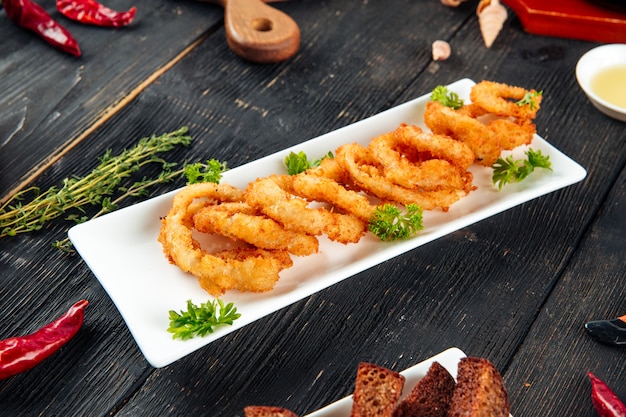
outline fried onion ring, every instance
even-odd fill
[[[440,208],[445,211],[455,202],[468,193],[472,189],[471,184],[472,176],[470,172],[465,173],[466,184],[465,188],[431,191],[405,188],[394,183],[384,176],[384,168],[373,156],[370,150],[358,144],[354,143],[341,146],[337,150],[335,158],[349,174],[355,183],[366,192],[379,198],[384,201],[393,201],[404,205],[411,204],[416,204],[426,211]]]
[[[526,121],[522,121],[514,122],[508,119],[496,119],[491,121],[487,125],[487,129],[490,136],[494,138],[493,140],[498,142],[502,150],[511,150],[519,146],[530,144],[532,141],[536,132],[536,127],[532,122]]]
[[[302,233],[285,230],[282,225],[267,217],[259,214],[251,207],[244,203],[227,203],[219,205],[209,205],[199,210],[193,217],[194,227],[200,232],[218,234],[237,240],[241,240],[262,249],[273,250],[283,250],[298,256],[310,255],[318,251],[318,240],[313,236]]]
[[[399,128],[394,132],[406,145],[411,147],[417,151],[429,154],[431,158],[442,159],[447,161],[456,166],[462,171],[467,170],[474,163],[475,156],[471,150],[466,144],[458,142],[447,136],[437,135],[425,132],[417,126],[413,125],[401,124]]]
[[[307,207],[308,201],[288,192],[281,187],[274,175],[266,178],[257,179],[249,184],[245,192],[246,202],[250,205],[281,224],[286,229],[306,233],[315,236],[325,234],[329,239],[346,244],[358,242],[366,231],[366,224],[355,216],[333,212],[321,207]]]
[[[536,90],[527,90],[521,87],[507,85],[507,84],[490,81],[481,81],[473,86],[470,93],[470,98],[473,103],[484,109],[488,112],[496,115],[531,120],[535,118],[540,106],[542,95],[537,93]],[[516,103],[524,98],[528,94],[533,95],[533,105],[519,105]]]
[[[349,186],[351,182],[350,178],[334,158],[325,158],[321,161],[319,166],[312,168],[306,171],[306,175],[313,175],[327,178],[339,183]]]
[[[162,224],[158,238],[168,259],[182,270],[198,277],[201,287],[216,297],[231,289],[239,289],[243,291],[266,291],[272,288],[277,281],[279,272],[286,268],[291,267],[293,263],[287,251],[268,251],[254,248],[230,250],[213,254],[205,251],[193,236],[193,217],[196,211],[202,208],[203,204],[195,204],[198,199],[209,200],[215,203],[238,202],[243,201],[243,191],[226,184],[199,183],[185,187],[175,195],[172,206],[167,216],[161,219]]]
[[[476,157],[476,161],[482,165],[489,166],[496,162],[501,153],[501,148],[500,141],[495,139],[489,132],[485,124],[478,120],[466,114],[458,113],[453,109],[445,106],[438,102],[431,101],[426,104],[426,108],[424,114],[424,120],[427,126],[433,133],[452,137],[452,138],[466,143],[474,153]]]
[[[466,144],[445,136],[425,133],[419,127],[403,124],[393,132],[377,136],[371,141],[368,147],[384,169],[384,174],[390,181],[407,188],[419,188],[430,191],[464,188],[464,181],[462,175],[474,160],[475,156],[471,150]]]
[[[345,212],[353,215],[367,223],[373,214],[376,206],[370,203],[368,197],[356,191],[346,188],[341,184],[332,179],[321,176],[303,173],[294,177],[293,185],[294,191],[298,195],[310,201],[319,201],[328,203],[340,209]]]

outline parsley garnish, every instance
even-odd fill
[[[536,108],[536,104],[535,97],[540,96],[542,95],[542,91],[538,91],[540,92],[527,92],[522,99],[521,99],[515,103],[519,106],[529,105],[530,109],[533,110]]]
[[[215,159],[206,160],[206,164],[198,163],[185,165],[184,169],[184,173],[187,179],[187,184],[191,184],[205,182],[219,183],[223,172],[227,170],[227,166],[225,162],[221,162]]]
[[[295,175],[305,171],[311,168],[319,166],[322,160],[326,158],[334,159],[334,154],[330,151],[320,159],[312,160],[308,160],[307,155],[302,151],[296,153],[292,151],[290,154],[285,157],[284,163],[287,169],[289,175]]]
[[[198,307],[190,300],[187,301],[187,311],[181,311],[178,313],[173,310],[169,310],[170,325],[167,331],[173,334],[172,338],[184,340],[190,339],[197,335],[203,337],[209,333],[213,333],[214,327],[227,324],[232,325],[234,321],[241,316],[237,311],[233,303],[224,304],[219,298],[211,302],[203,303]]]
[[[454,92],[448,91],[448,87],[439,85],[432,92],[430,97],[432,101],[437,101],[445,106],[450,107],[456,110],[457,109],[463,106],[464,102],[463,100],[459,98],[458,94]]]
[[[515,182],[520,182],[533,172],[535,168],[542,168],[551,170],[551,163],[548,155],[542,155],[540,150],[536,151],[530,149],[525,152],[527,159],[523,159],[515,160],[512,155],[505,158],[500,158],[492,165],[493,171],[492,181],[501,190],[505,184]]]
[[[416,204],[408,204],[404,213],[396,206],[392,204],[386,204],[377,207],[368,225],[370,231],[379,238],[384,241],[390,241],[404,239],[414,236],[418,232],[423,229],[422,216],[422,210]]]

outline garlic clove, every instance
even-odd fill
[[[433,60],[437,61],[441,61],[445,60],[449,58],[451,54],[451,48],[448,42],[441,40],[435,40],[432,45],[432,56]]]

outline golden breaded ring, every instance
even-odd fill
[[[514,122],[508,119],[496,119],[487,123],[487,129],[494,141],[498,141],[503,150],[511,150],[519,146],[530,144],[532,141],[536,132],[536,127],[533,123],[526,121]]]
[[[380,135],[372,140],[368,146],[373,155],[384,168],[384,175],[392,182],[407,188],[418,188],[429,191],[464,188],[464,182],[462,175],[473,162],[475,158],[474,154],[467,145],[448,137],[424,132],[418,127],[403,124],[393,132]]]
[[[314,175],[324,177],[331,179],[339,183],[349,183],[349,178],[341,167],[334,158],[323,158],[318,167],[311,168],[305,172],[309,175]]]
[[[413,153],[417,154],[418,151],[408,147],[405,143],[399,140],[394,132],[380,135],[371,141],[368,148],[383,168],[384,176],[393,183],[408,188],[419,188],[425,190],[434,190],[448,188],[458,188],[463,186],[459,170],[447,161],[439,159],[428,159],[424,161],[409,159],[408,156],[414,157]]]
[[[293,180],[293,189],[296,194],[310,201],[326,202],[336,207],[345,212],[353,215],[367,223],[375,211],[376,206],[371,204],[369,199],[364,195],[350,189],[345,188],[343,185],[330,178],[304,173],[295,176]]]
[[[201,287],[213,294],[211,290],[217,283],[223,291],[229,289],[235,289],[240,291],[257,292],[265,292],[273,289],[279,278],[279,272],[292,266],[293,262],[287,251],[273,250],[267,250],[256,248],[242,248],[233,250],[225,250],[214,254],[214,257],[220,259],[228,268],[216,270],[212,276],[201,276],[199,280]],[[212,261],[208,258],[204,258],[208,264]]]
[[[336,156],[337,160],[349,174],[354,182],[366,192],[379,198],[384,201],[393,201],[404,205],[411,204],[416,204],[424,210],[432,210],[438,208],[448,210],[449,206],[464,196],[472,189],[471,184],[472,177],[470,172],[466,173],[466,187],[460,189],[436,191],[426,191],[406,188],[395,184],[385,177],[383,168],[377,160],[373,157],[368,149],[355,143],[341,146],[337,149]]]
[[[411,125],[403,124],[395,130],[395,134],[402,143],[413,148],[418,152],[427,153],[432,159],[442,159],[448,161],[462,171],[467,170],[475,160],[475,156],[470,148],[465,144],[457,141],[447,136],[434,134],[425,132],[417,126]]]
[[[277,222],[257,212],[245,203],[227,203],[219,205],[209,205],[198,211],[193,217],[194,226],[196,230],[205,233],[214,233],[226,236],[232,239],[241,240],[262,249],[273,250],[283,250],[298,256],[310,255],[318,251],[318,240],[314,237],[301,232],[287,231]]]
[[[542,96],[541,94],[537,94],[536,90],[527,90],[521,87],[511,86],[503,83],[499,83],[491,81],[482,81],[473,86],[470,93],[470,98],[473,103],[484,109],[488,112],[500,116],[505,116],[530,120],[534,119],[540,107]],[[524,98],[528,94],[533,94],[533,106],[526,104],[521,106],[515,103]]]
[[[501,153],[500,141],[490,135],[485,124],[478,120],[462,113],[457,113],[454,109],[447,107],[436,101],[431,101],[426,104],[424,115],[424,122],[430,130],[436,134],[449,136],[468,145],[475,155],[476,161],[482,165],[489,166],[496,162]]]
[[[162,224],[158,238],[168,259],[182,270],[198,277],[201,286],[211,294],[217,297],[229,289],[238,289],[252,291],[266,291],[272,288],[278,279],[278,275],[281,270],[292,266],[292,261],[287,252],[244,249],[226,252],[228,254],[212,254],[204,251],[199,243],[193,237],[193,214],[202,208],[203,204],[196,204],[197,199],[209,199],[219,203],[242,201],[243,191],[226,184],[200,183],[187,186],[175,195],[172,206],[168,214],[161,220]]]
[[[473,103],[467,103],[456,109],[456,112],[473,118],[477,118],[489,114],[489,112],[477,105]]]
[[[306,233],[315,236],[325,234],[332,240],[344,243],[357,243],[366,231],[366,224],[355,216],[332,212],[322,207],[315,208],[307,207],[308,201],[284,190],[270,177],[256,180],[250,183],[245,192],[246,202],[250,205],[281,224],[287,229]]]

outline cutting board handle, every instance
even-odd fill
[[[300,42],[300,30],[296,22],[289,16],[281,11],[266,4],[261,0],[213,0],[212,2],[220,3],[224,7],[226,36],[229,47],[237,54],[247,60],[259,63],[275,63],[283,61],[291,57],[298,51]]]

